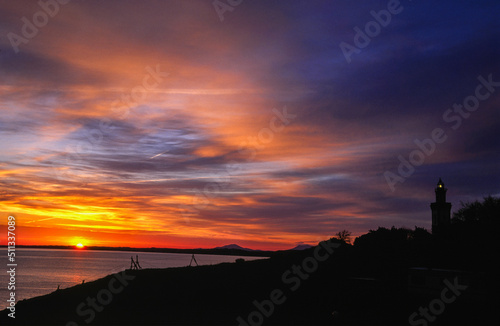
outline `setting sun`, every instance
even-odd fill
[[[85,247],[84,246],[82,243],[81,243],[76,244],[76,247],[80,249]]]

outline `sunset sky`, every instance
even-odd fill
[[[207,248],[233,243],[256,249],[288,249],[300,243],[317,243],[346,228],[356,237],[378,227],[430,227],[434,189],[440,176],[446,185],[453,212],[460,207],[460,201],[472,201],[489,195],[500,196],[500,60],[500,3],[496,1],[362,1],[253,1],[212,1],[68,1],[43,0],[46,12],[37,1],[0,1],[0,223],[3,235],[9,214],[16,217],[16,244],[91,245],[144,247]]]

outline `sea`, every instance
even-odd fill
[[[0,248],[0,265],[5,271],[0,274],[0,311],[7,307],[11,292],[15,293],[16,302],[26,299],[51,293],[58,288],[62,289],[71,287],[81,283],[95,280],[130,268],[131,262],[131,257],[138,258],[140,266],[144,269],[155,268],[181,267],[191,265],[192,254],[140,252],[132,251],[79,250],[63,249],[46,249],[16,248],[15,262],[18,266],[7,265],[13,263],[8,261],[7,248]],[[226,262],[233,262],[240,257],[246,260],[264,259],[260,257],[196,254],[195,258],[198,265],[211,265]],[[9,272],[13,267],[15,271],[15,285],[13,284]],[[8,290],[11,285],[15,286],[15,290]]]

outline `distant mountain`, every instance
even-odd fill
[[[248,248],[244,248],[236,244],[229,244],[224,246],[213,248],[216,249],[231,249],[235,250],[252,251],[259,251],[257,250],[250,249]]]
[[[262,250],[256,250],[242,247],[236,244],[230,244],[224,246],[213,248],[216,249],[222,249],[233,250],[252,251],[257,252]],[[304,250],[314,247],[308,244],[300,244],[295,247],[291,249],[287,249],[290,250],[298,250],[296,251]]]
[[[305,250],[313,247],[313,246],[306,244],[300,244],[295,247],[289,250]]]

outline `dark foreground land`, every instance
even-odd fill
[[[129,270],[70,288],[56,291],[51,294],[19,302],[15,308],[15,319],[8,317],[9,310],[0,311],[0,324],[35,325],[258,325],[499,325],[498,314],[498,272],[495,267],[498,254],[497,250],[480,253],[469,245],[461,247],[443,245],[434,241],[417,242],[403,239],[380,243],[368,237],[352,246],[336,240],[325,241],[317,247],[302,251],[284,252],[265,260],[228,263],[210,266],[139,270]],[[439,281],[432,285],[434,278],[423,281],[423,277],[437,270],[417,269],[417,275],[412,275],[410,267],[440,267],[444,274],[437,273]],[[459,275],[467,275],[466,281],[454,278],[456,270]],[[445,275],[449,283],[443,283]]]

